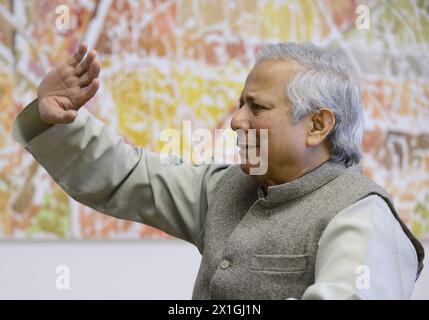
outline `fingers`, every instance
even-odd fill
[[[85,43],[81,43],[77,51],[67,60],[67,64],[73,67],[77,66],[82,60],[85,55],[87,51],[87,44]]]
[[[98,78],[101,68],[100,63],[98,59],[94,59],[91,64],[88,71],[81,76],[78,81],[81,88],[84,87],[88,86],[94,79]]]
[[[80,106],[84,104],[93,97],[96,93],[99,87],[99,81],[97,78],[93,79],[89,85],[85,87],[80,89],[79,92],[74,99],[74,103]]]
[[[89,68],[91,64],[96,56],[96,52],[95,50],[91,50],[88,54],[84,61],[83,61],[76,66],[73,73],[74,73],[75,76],[79,77],[86,72]]]

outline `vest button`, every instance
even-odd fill
[[[223,260],[222,261],[220,265],[221,268],[225,270],[226,269],[230,266],[230,261],[229,261],[225,259]]]

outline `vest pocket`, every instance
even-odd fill
[[[305,254],[303,255],[253,255],[250,262],[250,269],[254,271],[280,272],[303,272],[307,270],[308,266],[308,262],[309,254]]]

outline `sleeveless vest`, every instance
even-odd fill
[[[336,214],[371,194],[376,194],[384,199],[416,249],[419,263],[417,278],[423,266],[424,250],[420,243],[411,233],[399,217],[387,193],[379,186],[362,175],[362,169],[359,165],[348,167],[328,161],[297,180],[285,184],[269,187],[265,196],[259,183],[241,171],[239,166],[229,167],[217,186],[210,201],[203,233],[202,258],[193,293],[193,299],[273,299],[300,298],[306,289],[314,283],[315,265],[319,239],[330,221]]]

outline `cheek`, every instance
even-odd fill
[[[282,122],[273,127],[269,130],[268,149],[270,157],[279,158],[284,157],[288,157],[292,156],[297,155],[301,153],[305,145],[305,135],[303,131],[299,126],[294,126],[286,124]]]
[[[288,127],[285,123],[284,121],[279,121],[278,119],[274,119],[271,123],[271,124],[268,131],[269,140],[269,145],[273,145],[273,146],[287,143],[288,140],[291,140],[290,131]]]
[[[268,129],[268,152],[271,157],[278,157],[285,154],[289,154],[296,151],[293,150],[301,147],[305,142],[303,131],[300,125],[291,125],[286,114],[279,112],[266,112],[265,114],[261,114],[253,119],[251,123],[251,128],[259,130],[257,136],[260,143],[261,143],[260,134],[261,134],[260,129]]]

